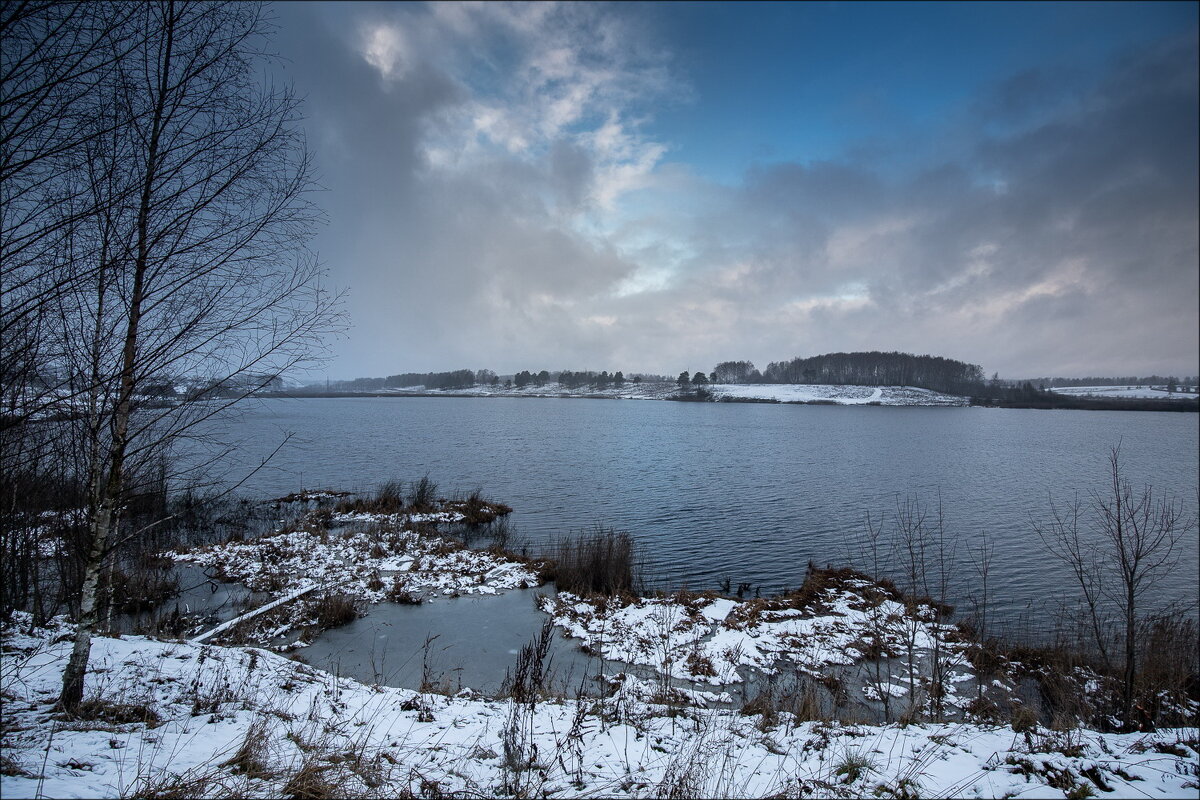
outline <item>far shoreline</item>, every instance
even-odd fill
[[[904,404],[873,402],[839,402],[835,400],[819,400],[797,401],[731,396],[700,398],[677,397],[637,397],[592,393],[566,393],[544,394],[498,391],[486,393],[467,391],[397,391],[387,392],[330,390],[326,391],[285,391],[256,393],[253,397],[265,399],[406,398],[494,399],[498,398],[535,399],[647,400],[681,402],[763,404],[798,406],[830,406],[912,408],[985,408],[1053,410],[1181,412],[1200,412],[1200,399],[1158,399],[1086,397],[1047,393],[1051,398],[1026,400],[996,400],[992,398],[963,397],[962,405],[910,403]]]

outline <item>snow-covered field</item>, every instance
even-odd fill
[[[69,647],[67,626],[28,630],[28,617],[19,614],[2,630],[3,764],[0,793],[4,798],[169,796],[178,797],[860,797],[1196,797],[1200,733],[1194,728],[1123,735],[977,725],[851,725],[797,720],[785,712],[770,718],[729,711],[663,707],[621,690],[606,699],[485,699],[466,691],[449,696],[357,683],[263,651],[129,637],[94,639],[87,689],[92,719],[64,719],[52,711]]]
[[[1194,391],[1169,393],[1164,386],[1153,387],[1149,386],[1096,386],[1092,387],[1061,387],[1050,390],[1065,395],[1110,398],[1143,399],[1196,399],[1197,395]]]
[[[865,404],[898,405],[962,406],[968,404],[967,398],[943,394],[920,388],[891,386],[884,387],[822,385],[761,384],[713,384],[706,388],[716,398],[759,400],[786,403],[807,403],[822,402],[843,405]],[[600,397],[618,399],[644,399],[663,400],[679,393],[679,388],[674,382],[647,382],[635,384],[627,381],[623,386],[598,389],[585,387],[569,389],[554,382],[541,387],[529,386],[520,388],[488,387],[454,390],[426,390],[422,387],[384,390],[379,394],[520,397]]]
[[[539,386],[529,385],[522,388],[498,386],[493,387],[477,386],[467,389],[427,389],[421,386],[381,390],[374,393],[397,395],[463,396],[482,397],[587,397],[621,399],[665,399],[678,391],[678,386],[672,382],[651,381],[638,383],[627,381],[619,387],[611,386],[601,389],[586,386],[571,388],[552,382]]]
[[[891,386],[881,387],[806,384],[802,385],[778,384],[717,384],[709,388],[717,398],[759,399],[785,403],[803,403],[826,402],[841,405],[856,405],[867,404],[917,406],[966,406],[969,402],[967,398],[943,394],[920,388]]]

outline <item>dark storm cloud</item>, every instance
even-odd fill
[[[887,140],[879,152],[918,153],[899,170],[861,159],[759,165],[734,186],[711,183],[645,132],[650,106],[685,90],[661,57],[618,16],[596,6],[340,7],[295,5],[282,9],[280,46],[307,104],[309,132],[328,192],[320,197],[331,219],[319,242],[336,282],[350,287],[354,329],[332,371],[341,376],[446,368],[602,368],[669,372],[704,369],[723,358],[778,359],[830,350],[905,349],[969,359],[1006,374],[1195,371],[1197,359],[1197,72],[1195,35],[1124,55],[1102,78],[1085,86],[1080,74],[1038,69],[1016,75],[969,102],[964,117],[910,139]]]

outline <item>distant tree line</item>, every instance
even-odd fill
[[[469,388],[475,384],[475,371],[468,369],[461,369],[447,372],[421,373],[405,373],[389,376],[384,381],[384,388],[399,388],[422,385],[429,389],[452,389]]]
[[[762,372],[749,360],[725,361],[717,364],[709,374],[682,372],[674,381],[690,396],[705,397],[708,384],[815,384],[885,386],[911,386],[974,398],[983,403],[1046,403],[1055,407],[1060,400],[1044,396],[1049,388],[1076,386],[1154,385],[1172,388],[1197,385],[1197,377],[1152,376],[1136,377],[1038,378],[1027,380],[1001,380],[997,374],[986,380],[981,366],[943,357],[896,352],[871,352],[833,353],[769,363]],[[493,370],[457,370],[445,372],[402,373],[381,378],[361,378],[327,383],[325,388],[337,391],[368,391],[396,388],[422,387],[432,390],[468,389],[474,386],[501,386],[508,388],[541,387],[556,383],[565,390],[620,388],[628,383],[661,382],[672,380],[661,375],[639,374],[628,377],[621,371],[562,370],[557,372],[522,370],[509,377],[498,376]]]
[[[1197,376],[1184,377],[1151,375],[1144,377],[1129,376],[1121,377],[1090,377],[1078,378],[1046,377],[1029,379],[1030,383],[1050,388],[1106,386],[1167,386],[1173,384],[1177,386],[1195,386],[1200,380]]]
[[[644,378],[648,380],[663,380],[661,376],[649,376],[635,375],[627,379],[623,372],[562,370],[554,373],[544,369],[536,372],[527,369],[516,373],[510,378],[503,379],[490,369],[470,370],[462,369],[446,372],[417,373],[411,372],[388,376],[384,378],[364,377],[310,386],[310,389],[321,388],[337,391],[370,391],[383,389],[421,387],[428,389],[466,389],[475,386],[497,386],[502,384],[508,388],[541,387],[555,382],[567,389],[589,388],[600,389],[623,386],[627,383],[640,383]]]
[[[430,389],[455,389],[470,388],[475,384],[476,374],[473,370],[462,369],[446,372],[416,373],[403,373],[382,378],[361,377],[350,380],[329,382],[328,388],[340,391],[367,391],[388,388],[402,388],[420,386]]]
[[[984,384],[984,375],[981,366],[938,356],[893,352],[870,351],[849,353],[840,352],[771,363],[760,373],[750,361],[725,361],[714,367],[710,380],[714,383],[819,384],[881,386],[886,385],[913,386],[959,395],[977,393]]]
[[[557,379],[560,386],[571,389],[586,387],[601,389],[611,387],[621,387],[627,382],[623,372],[617,371],[610,375],[606,370],[599,373],[591,371],[574,371],[563,370],[558,375]],[[639,376],[634,376],[631,381],[639,384],[641,380]]]
[[[518,388],[522,388],[529,385],[533,385],[540,387],[550,382],[551,375],[548,371],[544,369],[534,374],[528,370],[524,370],[515,374],[512,379],[513,385]]]

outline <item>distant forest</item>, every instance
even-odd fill
[[[750,361],[728,361],[717,364],[710,379],[714,383],[830,384],[839,385],[895,386],[913,386],[951,394],[966,395],[977,393],[985,386],[984,374],[981,366],[938,356],[893,352],[871,352],[833,353],[809,357],[797,357],[788,361],[772,362],[760,373]]]
[[[869,351],[847,353],[839,352],[770,363],[760,372],[751,361],[725,361],[716,365],[709,376],[699,371],[694,376],[680,375],[681,386],[693,388],[710,384],[818,384],[884,386],[912,386],[950,394],[1014,402],[1027,402],[1041,397],[1047,388],[1075,386],[1137,385],[1195,385],[1197,377],[1133,377],[1037,378],[1019,381],[1001,380],[998,375],[986,380],[981,366],[939,356],[894,352]],[[524,370],[505,377],[487,369],[461,369],[446,372],[404,373],[382,377],[329,382],[324,389],[338,391],[364,391],[421,387],[430,390],[452,390],[483,386],[518,388],[554,384],[567,389],[590,388],[600,390],[632,384],[673,380],[659,375],[584,370],[536,371]]]
[[[1087,387],[1112,386],[1166,386],[1172,384],[1180,386],[1193,386],[1198,384],[1198,376],[1186,376],[1182,377],[1153,375],[1142,377],[1133,376],[1119,377],[1093,377],[1077,378],[1047,377],[1026,379],[1029,383],[1047,388]]]
[[[692,379],[693,383],[764,383],[862,385],[907,385],[961,395],[977,393],[986,386],[981,366],[936,356],[874,351],[853,353],[835,353],[771,363],[761,373],[750,361],[729,361],[717,364],[710,377],[698,372]],[[620,387],[624,384],[667,380],[664,376],[588,370],[532,371],[524,370],[509,377],[499,376],[491,370],[461,369],[447,372],[403,373],[380,378],[360,378],[329,383],[326,388],[339,391],[368,391],[393,388],[466,389],[475,386],[500,386],[521,388],[556,383],[567,389]]]
[[[544,369],[537,372],[524,370],[509,377],[503,377],[488,369],[476,370],[462,369],[446,372],[414,373],[403,373],[382,378],[358,378],[351,380],[329,382],[325,388],[338,391],[368,391],[381,389],[422,387],[429,390],[466,389],[475,386],[498,386],[522,388],[531,385],[539,387],[553,383],[572,389],[587,387],[601,389],[611,387],[619,387],[629,383],[637,384],[643,381],[666,381],[662,376],[641,374],[626,377],[621,370],[611,374],[607,371],[577,371],[563,370],[552,373]],[[308,388],[320,388],[314,385]]]

